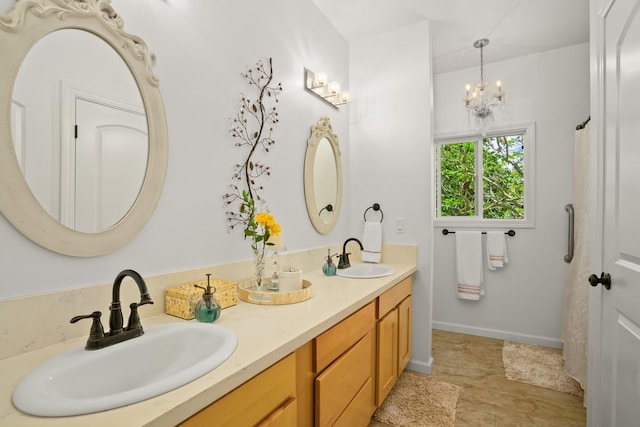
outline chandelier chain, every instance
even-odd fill
[[[483,47],[481,44],[480,51],[480,83],[483,84],[484,82],[483,62]]]

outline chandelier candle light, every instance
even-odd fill
[[[500,80],[496,81],[496,85],[497,89],[495,93],[489,90],[489,83],[484,82],[484,65],[483,50],[489,43],[489,39],[483,38],[474,42],[473,46],[480,49],[480,82],[476,84],[473,90],[470,84],[466,84],[466,91],[465,106],[469,114],[473,115],[479,124],[484,133],[487,124],[493,120],[493,109],[498,106],[504,103],[504,98],[505,94],[502,88],[502,84]]]

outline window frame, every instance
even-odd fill
[[[441,133],[435,135],[433,147],[434,169],[434,204],[436,208],[434,214],[434,226],[439,227],[479,228],[483,229],[500,228],[535,228],[535,174],[535,147],[536,143],[535,128],[535,122],[528,123],[510,124],[499,126],[493,126],[484,132],[477,130]],[[482,177],[483,173],[483,155],[482,142],[484,138],[509,135],[523,134],[524,152],[524,219],[485,219],[480,216],[484,202],[483,197]],[[439,147],[446,144],[462,143],[465,142],[473,142],[475,146],[475,216],[443,217],[439,215],[441,203],[440,196],[440,166]]]

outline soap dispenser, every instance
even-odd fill
[[[328,253],[326,261],[322,268],[323,273],[328,276],[334,276],[336,273],[336,267],[332,260],[332,256],[330,253],[330,249],[328,249]]]
[[[194,310],[196,319],[201,322],[210,323],[215,321],[220,317],[221,307],[219,303],[213,295],[216,290],[214,286],[213,291],[211,293],[210,278],[211,274],[206,274],[207,278],[207,287],[205,288],[201,286],[193,285],[196,287],[204,290],[203,296],[196,305]]]

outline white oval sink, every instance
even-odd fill
[[[70,416],[102,411],[132,404],[167,392],[190,382],[216,368],[233,353],[237,345],[237,336],[231,331],[219,325],[191,322],[147,326],[142,336],[98,350],[74,349],[59,355],[34,370],[18,384],[13,394],[13,402],[18,409],[29,414],[41,416]]]
[[[337,269],[336,275],[341,277],[350,278],[373,278],[389,276],[395,272],[391,267],[379,264],[364,264],[357,264],[345,269]]]

